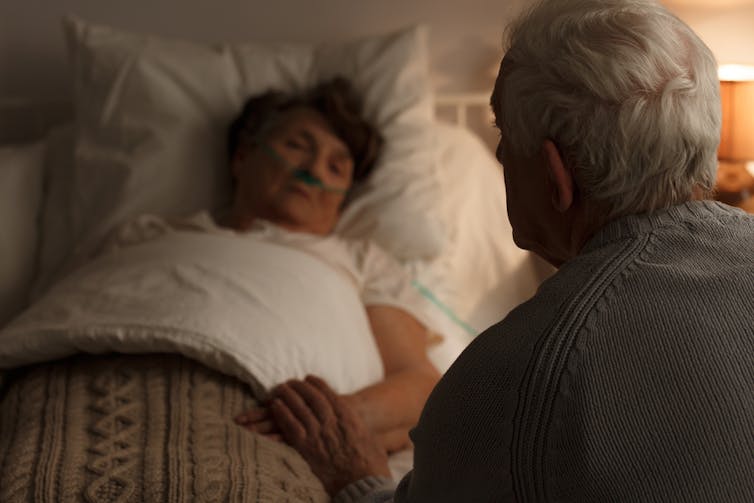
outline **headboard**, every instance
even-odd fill
[[[66,101],[36,101],[24,98],[0,98],[0,145],[26,142],[41,138],[52,127],[70,120],[72,115],[70,103]],[[474,132],[494,151],[497,139],[497,134],[492,123],[493,118],[489,104],[490,91],[461,93],[440,93],[435,96],[435,105],[436,116],[439,120],[464,127]]]

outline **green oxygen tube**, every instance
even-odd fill
[[[298,168],[292,165],[270,145],[261,138],[257,138],[257,143],[268,156],[282,165],[290,172],[295,179],[303,183],[320,189],[324,191],[343,194],[347,193],[348,189],[333,187],[325,184],[318,178],[305,169]]]
[[[448,316],[450,320],[462,329],[468,334],[475,338],[478,334],[477,331],[467,323],[460,319],[451,308],[444,304],[435,296],[431,290],[417,281],[413,279],[412,284],[419,292],[424,297],[435,305]]]

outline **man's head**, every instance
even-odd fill
[[[383,141],[376,129],[361,117],[361,105],[349,83],[340,77],[300,95],[289,95],[273,91],[248,99],[242,112],[230,127],[228,141],[231,168],[234,181],[234,215],[237,226],[244,228],[256,218],[264,218],[292,230],[326,235],[334,228],[351,186],[369,176]]]
[[[535,251],[555,264],[573,256],[595,228],[607,221],[624,215],[648,212],[692,199],[696,194],[713,190],[720,123],[719,87],[714,56],[689,27],[651,0],[544,0],[519,19],[509,30],[509,48],[501,65],[491,102],[501,134],[498,157],[505,165],[509,212],[517,244]]]

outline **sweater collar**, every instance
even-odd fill
[[[729,206],[716,201],[708,200],[699,200],[697,201],[689,201],[679,205],[644,214],[631,215],[619,218],[607,224],[598,230],[596,234],[587,242],[580,253],[584,253],[599,248],[612,242],[650,232],[658,228],[680,224],[685,222],[719,218],[728,215],[748,215],[743,210]]]

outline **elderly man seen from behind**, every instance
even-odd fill
[[[496,154],[504,167],[509,215],[517,244],[540,255],[560,269],[533,297],[475,340],[435,387],[411,436],[415,446],[415,467],[393,492],[388,481],[373,475],[384,472],[384,459],[356,415],[318,379],[304,380],[298,400],[278,400],[273,410],[286,440],[300,451],[337,501],[456,502],[519,501],[613,502],[617,501],[754,502],[754,216],[707,199],[714,186],[720,123],[720,101],[714,56],[690,28],[655,2],[647,0],[552,0],[541,2],[514,24],[491,101],[502,137]]]

